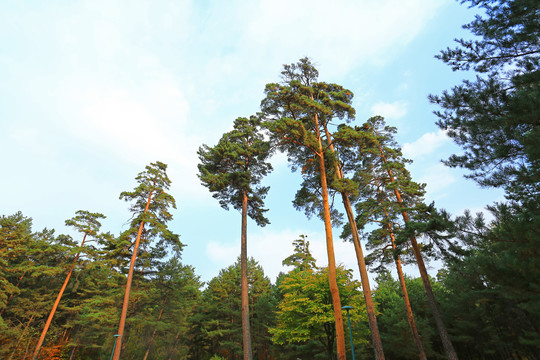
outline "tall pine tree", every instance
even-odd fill
[[[260,127],[260,120],[254,116],[248,118],[237,118],[234,123],[234,129],[223,136],[215,147],[202,146],[198,152],[201,163],[199,167],[201,181],[214,195],[219,201],[221,206],[227,210],[230,206],[241,211],[241,268],[242,290],[241,294],[242,306],[243,344],[245,360],[252,360],[252,353],[249,308],[247,272],[247,216],[251,217],[260,226],[264,226],[270,222],[264,215],[263,201],[269,188],[257,186],[261,180],[272,168],[266,161],[270,154],[270,144],[263,139]]]

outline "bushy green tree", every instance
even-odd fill
[[[205,360],[216,354],[229,360],[236,359],[242,356],[243,333],[242,328],[242,303],[240,295],[242,278],[240,258],[236,263],[220,271],[219,275],[209,282],[201,297],[191,321],[190,341],[191,345],[191,358]],[[262,267],[250,257],[248,261],[247,271],[248,287],[250,303],[250,312],[254,315],[251,320],[252,339],[254,354],[254,358],[261,360],[269,358],[268,350],[271,344],[268,334],[268,327],[272,320],[274,309],[268,306],[268,297],[272,291],[270,280],[265,276]]]
[[[279,301],[276,326],[270,330],[273,342],[283,345],[289,345],[285,349],[290,352],[286,358],[304,357],[334,359],[335,337],[335,331],[332,300],[327,279],[328,268],[318,269],[309,250],[309,244],[303,237],[295,241],[295,252],[283,261],[284,265],[294,266],[292,270],[281,279],[279,287],[283,298]],[[353,306],[355,310],[351,312],[355,343],[358,349],[368,346],[367,336],[368,330],[364,323],[367,318],[359,282],[352,280],[352,272],[339,265],[337,269],[338,279],[338,284],[343,305]]]

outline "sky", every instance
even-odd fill
[[[435,107],[426,99],[429,94],[440,94],[473,74],[456,73],[433,56],[452,45],[454,39],[469,36],[460,26],[473,20],[475,11],[453,0],[336,0],[331,3],[320,0],[145,1],[79,0],[67,1],[2,1],[0,5],[0,149],[2,157],[0,216],[20,212],[33,219],[34,230],[55,229],[57,234],[71,232],[63,223],[81,209],[106,214],[102,230],[118,234],[127,228],[129,204],[119,200],[119,193],[136,188],[135,176],[153,161],[166,162],[172,183],[170,191],[178,204],[169,225],[185,245],[181,261],[194,266],[202,281],[208,281],[239,257],[241,217],[237,210],[224,211],[197,178],[197,150],[202,144],[215,145],[223,133],[231,130],[234,119],[257,113],[267,83],[278,82],[282,67],[308,55],[319,69],[319,80],[339,84],[355,93],[356,125],[377,114],[398,129],[397,139],[406,157],[414,161],[409,168],[415,181],[427,184],[426,200],[458,216],[466,209],[476,212],[503,198],[502,192],[480,188],[474,182],[463,178],[463,171],[446,167],[440,161],[461,150],[436,125]],[[294,210],[291,202],[302,179],[291,171],[283,153],[273,156],[274,171],[262,182],[272,188],[266,199],[270,224],[261,229],[252,221],[248,221],[248,255],[254,257],[272,280],[283,270],[281,261],[293,251],[292,242],[301,234],[307,235],[319,266],[327,265],[323,223]],[[333,229],[337,261],[358,272],[352,244],[339,240],[340,228]]]

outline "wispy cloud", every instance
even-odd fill
[[[285,272],[291,270],[282,265],[282,261],[294,252],[293,243],[294,239],[298,239],[301,234],[308,235],[307,239],[310,243],[310,249],[313,255],[317,260],[317,266],[323,267],[328,265],[327,257],[326,242],[324,235],[305,229],[294,229],[272,230],[264,229],[264,231],[259,231],[248,234],[248,256],[253,258],[261,264],[267,276],[274,280],[281,271]],[[207,245],[206,252],[209,258],[214,262],[221,267],[229,265],[239,256],[240,252],[239,240],[237,244],[226,244],[222,242],[212,241]],[[352,244],[343,242],[336,234],[334,240],[334,246],[336,262],[341,263],[357,272],[355,252]]]
[[[381,102],[374,104],[371,108],[372,115],[378,115],[382,116],[386,119],[397,120],[403,117],[407,114],[407,103],[402,101],[396,101],[391,103]]]
[[[442,130],[438,130],[437,132],[432,132],[423,134],[419,139],[411,143],[405,143],[402,148],[402,152],[406,158],[415,159],[422,157],[422,156],[432,154],[438,149],[449,143],[450,143],[450,138],[446,135],[446,131]]]

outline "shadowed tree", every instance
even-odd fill
[[[454,49],[447,48],[437,57],[449,65],[455,71],[475,71],[477,76],[475,80],[467,80],[438,96],[430,95],[430,101],[440,106],[443,110],[435,112],[439,119],[437,123],[465,152],[451,156],[445,163],[452,167],[459,167],[471,170],[467,177],[474,179],[482,186],[493,186],[505,188],[508,194],[519,198],[539,196],[540,168],[540,50],[540,3],[535,0],[464,0],[460,3],[470,3],[471,7],[479,7],[483,14],[477,15],[474,21],[462,27],[476,36],[473,40],[457,39],[458,47]]]
[[[200,161],[199,168],[199,177],[204,185],[210,190],[223,208],[227,209],[231,206],[241,212],[241,253],[240,257],[241,265],[242,292],[241,290],[244,359],[249,360],[253,359],[251,343],[247,273],[247,216],[253,219],[259,226],[264,226],[270,222],[264,215],[267,210],[263,208],[263,201],[269,188],[257,186],[261,180],[273,168],[266,161],[270,154],[270,143],[264,140],[260,128],[260,120],[254,116],[248,118],[237,118],[234,123],[234,130],[224,134],[216,146],[211,148],[204,144],[198,151]]]
[[[396,230],[402,229],[402,225],[399,221],[400,209],[396,204],[392,191],[385,186],[388,176],[380,158],[377,154],[379,149],[371,134],[365,131],[365,127],[357,127],[341,126],[334,136],[335,142],[340,151],[340,160],[341,168],[348,173],[352,173],[350,178],[357,184],[357,195],[354,199],[357,215],[355,222],[360,230],[364,230],[367,224],[376,225],[368,234],[364,234],[367,249],[372,251],[365,260],[373,266],[374,260],[379,260],[381,265],[376,268],[379,272],[388,263],[393,261],[395,263],[410,330],[421,359],[427,359],[418,333],[409,299],[402,267],[401,254],[408,255],[403,249],[403,244],[398,244],[396,238]],[[409,194],[413,193],[421,197],[424,188],[415,183],[410,183]],[[351,238],[351,229],[347,224],[342,234],[342,238]],[[395,145],[392,139],[388,138],[384,140]],[[391,135],[395,129],[387,128]]]
[[[371,153],[374,166],[373,170],[380,176],[378,185],[384,193],[394,193],[395,201],[385,203],[385,209],[392,215],[402,216],[404,227],[401,238],[398,233],[398,244],[406,241],[405,238],[410,241],[424,287],[429,305],[431,310],[447,357],[452,360],[458,359],[439,310],[432,288],[430,279],[423,258],[421,247],[417,240],[417,235],[424,226],[412,221],[410,213],[421,219],[430,208],[423,205],[423,197],[424,191],[422,186],[412,181],[411,176],[405,167],[406,160],[402,158],[401,152],[395,145],[393,135],[394,129],[386,126],[383,117],[377,116],[368,120],[363,126],[369,137],[371,146],[367,152]]]
[[[78,260],[87,238],[89,236],[97,237],[101,225],[98,219],[102,219],[106,217],[99,213],[91,213],[87,211],[80,210],[76,212],[77,215],[71,219],[65,221],[66,225],[74,227],[77,231],[83,234],[83,238],[70,268],[67,274],[64,282],[58,294],[56,299],[37,344],[32,359],[37,360],[40,350],[57,308]]]
[[[133,215],[130,228],[127,232],[131,239],[135,239],[127,280],[121,316],[117,335],[119,335],[113,358],[115,360],[120,359],[120,354],[128,308],[135,264],[142,238],[146,244],[155,241],[155,246],[160,248],[166,243],[172,243],[179,251],[183,248],[178,235],[171,232],[166,225],[168,221],[172,220],[172,215],[169,211],[169,207],[176,208],[176,203],[173,197],[166,192],[170,186],[170,181],[166,173],[167,164],[156,162],[146,166],[146,170],[138,174],[136,179],[139,184],[132,192],[121,192],[120,199],[133,202],[130,209]]]

